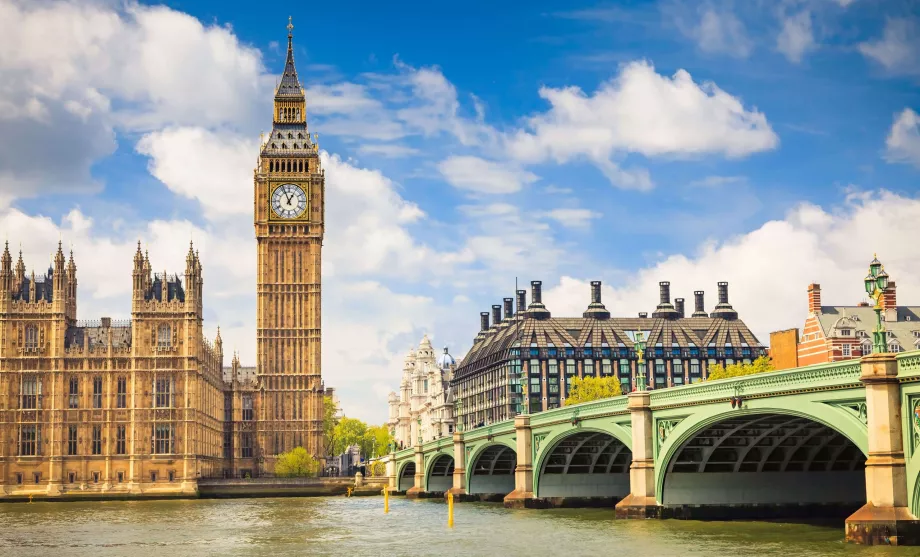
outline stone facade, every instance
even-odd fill
[[[195,493],[198,478],[219,474],[224,465],[221,452],[224,382],[220,371],[223,352],[219,331],[213,345],[202,334],[202,268],[197,254],[190,246],[184,276],[154,273],[139,243],[134,259],[131,320],[120,322],[105,318],[95,322],[77,321],[77,267],[72,254],[66,263],[60,244],[51,267],[44,276],[26,275],[22,255],[13,269],[9,250],[5,247],[0,264],[0,497],[32,494],[83,496],[97,494],[118,495]]]
[[[271,476],[276,455],[300,445],[321,458],[324,385],[321,378],[321,250],[324,231],[324,176],[317,146],[307,131],[304,93],[294,68],[292,35],[289,31],[286,65],[275,95],[272,134],[263,141],[254,174],[254,224],[257,247],[257,366],[242,367],[236,354],[225,368],[219,329],[213,345],[202,335],[203,279],[198,253],[190,246],[184,274],[155,273],[140,243],[134,257],[131,320],[120,322],[105,318],[95,322],[77,321],[77,269],[72,254],[67,262],[60,245],[51,267],[44,276],[28,275],[21,255],[14,268],[7,245],[0,260],[0,496],[67,496],[176,495],[197,493],[198,478]]]
[[[274,98],[273,129],[263,143],[254,176],[254,221],[258,258],[257,287],[257,376],[260,394],[256,399],[256,451],[265,472],[270,473],[274,465],[274,456],[301,445],[312,455],[322,456],[323,383],[321,376],[321,255],[324,232],[324,173],[320,164],[318,144],[311,140],[307,125],[304,91],[298,79],[293,57],[292,35],[289,31],[286,64]]]
[[[455,362],[446,347],[441,355],[436,357],[430,340],[425,334],[417,349],[410,350],[406,357],[400,387],[400,393],[391,392],[389,396],[389,417],[388,424],[397,446],[401,448],[451,435],[454,430],[454,398],[450,388]]]

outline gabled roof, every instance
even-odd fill
[[[872,306],[821,306],[821,312],[816,316],[826,338],[832,337],[834,327],[843,316],[848,317],[847,324],[853,324],[856,331],[862,331],[867,335],[854,337],[862,341],[871,340],[876,324],[876,316]],[[898,306],[896,308],[897,321],[887,320],[883,321],[889,340],[894,339],[898,341],[904,349],[911,349],[919,338],[915,332],[920,332],[920,306]]]

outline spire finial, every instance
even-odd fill
[[[288,32],[289,44],[292,37],[292,32],[294,28],[294,26],[292,22],[292,16],[289,16],[289,22],[287,26]]]

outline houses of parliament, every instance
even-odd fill
[[[140,242],[133,256],[132,291],[130,320],[78,320],[78,267],[72,251],[66,258],[61,243],[46,273],[28,272],[21,251],[15,265],[7,244],[0,259],[0,498],[31,496],[96,496],[175,495],[196,493],[199,479],[272,475],[276,455],[300,446],[321,457],[323,392],[321,373],[321,250],[324,231],[324,176],[317,147],[307,130],[305,94],[293,63],[292,26],[289,22],[287,55],[283,74],[275,91],[272,132],[262,143],[254,174],[254,223],[257,253],[256,366],[243,368],[235,354],[227,366],[219,328],[213,342],[203,334],[204,272],[195,248],[189,245],[184,273],[156,273]]]

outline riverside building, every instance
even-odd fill
[[[28,274],[21,254],[14,268],[7,245],[0,259],[0,497],[39,494],[49,496],[152,495],[196,493],[198,479],[272,475],[276,455],[300,446],[321,459],[324,384],[321,375],[321,255],[324,232],[324,172],[320,165],[318,145],[308,134],[304,93],[294,65],[291,26],[284,72],[275,91],[272,133],[263,140],[254,171],[254,226],[257,254],[256,366],[242,366],[236,354],[226,368],[219,330],[213,343],[202,333],[204,281],[198,253],[189,247],[184,274],[155,273],[139,242],[133,261],[131,320],[77,320],[77,267],[72,253],[67,261],[60,245],[49,269],[44,275]]]
[[[601,282],[592,281],[590,302],[582,317],[553,317],[542,301],[540,280],[531,283],[532,301],[526,305],[526,290],[517,290],[516,310],[513,298],[505,298],[502,305],[492,305],[492,312],[481,313],[480,330],[470,350],[454,371],[452,385],[457,394],[457,422],[464,430],[507,419],[524,412],[534,413],[562,406],[574,377],[617,377],[624,392],[632,391],[636,383],[637,362],[636,343],[638,333],[644,338],[647,384],[651,390],[705,380],[708,367],[717,364],[748,363],[766,353],[766,349],[740,319],[728,300],[728,283],[718,282],[718,303],[709,314],[704,309],[704,291],[694,291],[694,312],[685,317],[684,298],[676,298],[672,305],[669,282],[659,282],[660,302],[651,316],[644,312],[635,317],[613,317],[601,301]]]
[[[399,394],[392,391],[389,395],[389,416],[388,425],[398,448],[404,447],[450,435],[454,432],[454,397],[450,387],[454,369],[456,365],[446,346],[441,354],[436,357],[430,339],[425,335],[417,348],[409,351],[405,360]]]

